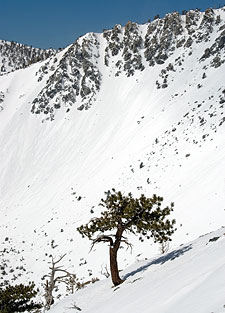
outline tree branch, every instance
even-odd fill
[[[111,247],[112,245],[113,247],[113,239],[109,236],[105,235],[101,235],[97,237],[97,238],[93,240],[90,251],[88,252],[91,252],[95,244],[101,242],[109,242]]]
[[[54,261],[53,255],[52,258],[52,264],[54,265],[60,262],[66,255],[66,253],[61,256],[60,257],[57,261]]]
[[[129,249],[131,249],[131,254],[132,252],[133,245],[127,241],[127,238],[124,239],[123,240],[122,238],[121,243],[125,243],[127,245],[127,249],[131,248]]]

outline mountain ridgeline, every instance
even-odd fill
[[[186,15],[181,15],[177,12],[167,14],[163,19],[157,18],[152,22],[144,25],[139,25],[130,21],[123,27],[117,24],[112,30],[104,30],[103,34],[89,33],[79,38],[67,48],[58,63],[57,51],[38,49],[15,43],[0,41],[0,51],[2,58],[1,75],[9,71],[26,67],[30,64],[48,59],[40,68],[36,74],[38,83],[42,80],[46,73],[50,75],[44,87],[33,101],[31,111],[35,114],[42,114],[47,119],[53,120],[57,110],[64,106],[69,113],[70,108],[75,105],[78,110],[88,109],[95,101],[96,94],[100,91],[102,82],[103,69],[107,67],[109,74],[117,77],[121,75],[133,76],[135,72],[147,70],[157,64],[162,66],[160,78],[156,82],[157,88],[167,88],[169,74],[176,71],[177,65],[181,68],[185,58],[190,57],[195,49],[202,49],[202,43],[210,42],[210,46],[201,51],[201,56],[197,61],[202,63],[206,67],[210,66],[217,68],[225,61],[224,49],[225,45],[225,22],[221,15],[225,8],[218,10],[208,9],[203,13],[196,9],[186,12]],[[172,57],[176,54],[176,58]]]
[[[182,68],[182,64],[185,58],[191,57],[193,49],[202,49],[201,43],[210,41],[211,37],[215,37],[213,41],[207,49],[201,51],[201,57],[197,60],[206,66],[219,67],[225,60],[224,48],[225,46],[225,21],[221,19],[219,12],[215,13],[212,9],[208,9],[202,14],[198,10],[187,12],[185,17],[176,12],[167,15],[161,19],[157,19],[150,23],[145,25],[139,25],[130,21],[124,27],[117,25],[111,30],[106,30],[101,34],[90,33],[80,38],[73,43],[65,53],[56,67],[53,63],[57,61],[56,57],[50,58],[47,63],[40,68],[38,75],[39,82],[47,71],[52,72],[45,86],[33,101],[31,112],[37,114],[44,114],[53,121],[55,112],[63,106],[69,111],[70,107],[77,104],[77,110],[87,109],[94,103],[96,94],[100,91],[103,73],[102,68],[106,67],[110,73],[116,77],[122,75],[133,76],[135,72],[140,71],[148,70],[156,64],[162,65],[161,75],[156,82],[158,88],[168,88],[168,77],[172,71],[176,71],[176,65]],[[167,59],[172,60],[168,63],[163,67]],[[176,59],[172,58],[176,51]]]
[[[45,60],[56,53],[57,51],[53,49],[41,49],[14,42],[14,41],[11,42],[3,40],[0,40],[0,76],[16,70],[25,68],[34,63]]]

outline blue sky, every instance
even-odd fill
[[[159,0],[84,0],[0,0],[0,39],[18,42],[42,48],[47,48],[51,47],[55,48],[64,47],[75,41],[76,38],[88,32],[102,32],[102,30],[111,28],[116,24],[120,24],[125,25],[127,21],[131,20],[139,23],[145,23],[149,18],[151,19],[158,13],[162,18],[165,14],[176,10],[180,12],[185,9],[198,8],[204,10],[209,7],[217,7],[225,4],[225,0]]]

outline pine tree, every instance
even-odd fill
[[[32,299],[37,295],[37,291],[33,288],[35,287],[34,283],[32,283],[26,286],[22,284],[13,286],[8,286],[5,288],[0,288],[0,312],[3,313],[10,313],[23,312],[27,311],[29,312],[35,309],[39,309],[43,306],[39,303],[35,303]]]
[[[108,242],[110,247],[110,266],[112,282],[115,286],[121,284],[123,281],[119,275],[117,260],[117,253],[122,243],[129,245],[131,245],[124,236],[124,232],[126,232],[140,235],[139,239],[142,241],[146,238],[148,239],[153,238],[155,242],[163,243],[161,242],[171,241],[171,236],[175,230],[174,228],[175,220],[168,220],[167,217],[173,210],[174,204],[171,203],[170,207],[160,208],[164,198],[154,195],[150,198],[148,198],[143,195],[139,198],[134,198],[130,192],[127,196],[113,189],[110,191],[106,192],[106,199],[101,199],[100,205],[107,209],[101,213],[101,217],[91,219],[88,223],[77,228],[78,232],[84,237],[88,237],[92,242],[92,247],[99,242]],[[108,232],[114,230],[115,230],[115,235],[108,234]]]

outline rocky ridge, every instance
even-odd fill
[[[89,109],[95,100],[95,95],[100,91],[103,72],[102,67],[109,76],[113,74],[116,77],[123,75],[128,77],[132,77],[136,71],[141,72],[157,65],[161,65],[161,71],[159,74],[159,80],[156,81],[157,88],[167,88],[169,75],[175,71],[176,66],[182,67],[185,58],[190,57],[195,49],[199,49],[202,42],[206,44],[212,42],[211,46],[202,51],[202,57],[197,60],[207,68],[208,66],[217,68],[224,62],[225,58],[224,48],[225,42],[225,25],[220,13],[224,12],[224,8],[218,10],[208,9],[202,14],[198,9],[186,12],[186,15],[180,15],[177,11],[167,15],[163,19],[157,18],[153,22],[142,25],[138,25],[137,23],[129,22],[123,27],[117,24],[113,29],[103,31],[103,34],[98,34],[90,33],[76,40],[67,50],[57,65],[57,56],[52,56],[45,64],[40,67],[38,74],[38,81],[42,80],[44,73],[52,72],[45,86],[33,101],[31,112],[37,114],[44,114],[46,119],[53,120],[57,110],[64,107],[68,113],[74,104],[78,110]],[[100,70],[99,63],[103,65]],[[177,56],[174,60],[175,51]]]
[[[53,57],[47,61],[45,65],[41,67],[37,73],[38,77],[38,82],[42,80],[44,74],[47,74],[49,68],[52,73],[46,83],[46,85],[34,100],[31,112],[38,114],[43,113],[52,120],[54,119],[54,115],[56,110],[63,106],[66,108],[67,112],[69,112],[71,106],[79,99],[80,101],[79,110],[88,109],[93,101],[95,100],[95,94],[99,91],[101,82],[101,74],[98,68],[99,48],[100,44],[96,35],[92,33],[79,39],[72,44],[60,60],[56,69],[53,63],[57,63],[57,57]]]
[[[0,76],[19,69],[25,68],[30,65],[37,62],[45,60],[56,53],[56,50],[52,49],[42,49],[36,48],[11,41],[0,40]]]

